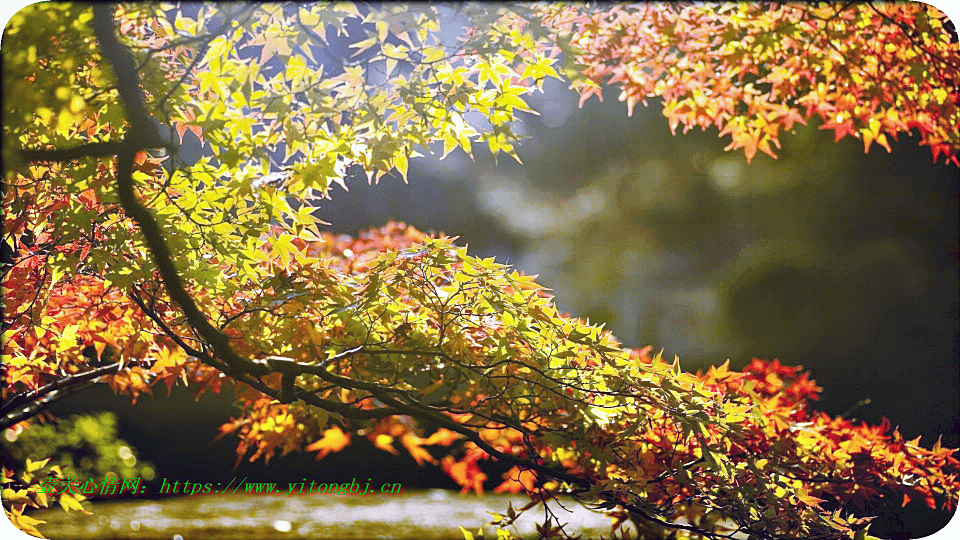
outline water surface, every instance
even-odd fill
[[[100,501],[91,504],[93,515],[63,512],[59,507],[37,513],[35,517],[48,521],[41,531],[51,539],[162,539],[166,540],[251,539],[259,540],[301,538],[321,540],[333,539],[462,540],[461,525],[475,533],[478,527],[494,519],[487,511],[505,513],[509,502],[517,509],[529,500],[521,496],[488,494],[481,497],[442,490],[410,491],[394,495],[340,496],[320,493],[306,495],[216,495],[188,496],[154,500]],[[554,502],[551,506],[570,533],[583,532],[595,536],[610,534],[610,519],[589,510],[570,500],[562,500],[565,510]],[[524,538],[536,538],[535,523],[543,518],[543,507],[532,508],[516,525]]]

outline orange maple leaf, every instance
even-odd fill
[[[532,491],[536,484],[537,477],[535,473],[527,468],[522,470],[518,467],[514,466],[503,475],[505,481],[493,489],[494,493],[502,493],[506,492],[513,493],[519,493],[525,491]]]
[[[303,450],[308,451],[314,451],[318,450],[317,459],[319,460],[332,452],[338,452],[350,444],[350,434],[345,434],[339,427],[335,426],[324,431],[324,436],[320,439],[309,445]]]

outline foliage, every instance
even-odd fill
[[[54,424],[34,425],[25,430],[22,423],[6,430],[7,438],[4,445],[11,461],[4,463],[4,488],[3,501],[14,524],[29,533],[41,536],[34,526],[44,522],[22,514],[27,506],[38,508],[57,502],[67,511],[72,510],[85,511],[79,503],[88,497],[77,489],[66,491],[62,486],[69,482],[79,483],[91,479],[100,484],[108,475],[118,478],[137,478],[152,479],[154,472],[150,463],[138,459],[135,451],[123,440],[117,438],[117,418],[113,413],[103,412],[89,415],[73,415]],[[30,456],[51,456],[39,462],[32,461]],[[15,476],[14,471],[21,471],[19,477]]]
[[[779,133],[818,116],[821,128],[834,130],[837,141],[848,135],[863,139],[865,152],[875,142],[891,151],[888,138],[917,128],[923,144],[930,146],[935,162],[941,154],[956,165],[960,138],[956,129],[960,116],[957,88],[958,59],[955,34],[945,29],[946,17],[933,7],[907,3],[865,3],[852,8],[846,4],[754,3],[685,6],[681,4],[618,6],[602,13],[575,6],[554,5],[546,20],[562,30],[561,36],[583,51],[576,59],[583,66],[582,101],[599,94],[602,84],[617,84],[622,89],[619,97],[632,110],[636,103],[660,96],[672,131],[681,123],[684,129],[715,126],[733,139],[727,149],[743,148],[749,162],[758,150],[777,157],[771,145],[780,148]]]
[[[45,522],[24,514],[26,507],[40,508],[47,507],[56,501],[66,511],[74,510],[87,513],[80,502],[86,499],[82,493],[66,492],[54,494],[48,493],[41,482],[53,479],[65,482],[71,480],[64,473],[59,465],[49,465],[49,458],[36,462],[27,457],[21,473],[3,468],[2,485],[2,497],[6,514],[14,525],[28,533],[41,537],[43,536],[35,527]]]
[[[148,481],[153,478],[154,472],[151,464],[139,457],[126,441],[118,438],[117,416],[113,413],[102,412],[88,415],[72,415],[53,424],[35,425],[29,429],[11,430],[15,437],[13,441],[4,442],[6,449],[13,460],[22,464],[31,455],[51,456],[51,464],[59,467],[67,478],[84,479],[92,478],[99,483],[109,474],[121,478],[141,477]]]
[[[644,530],[713,537],[727,528],[763,537],[847,538],[863,532],[869,519],[850,512],[885,489],[950,510],[957,500],[959,465],[948,448],[925,449],[884,427],[859,426],[809,410],[817,386],[797,369],[757,360],[741,374],[724,366],[696,375],[621,344],[601,327],[560,313],[534,280],[494,261],[471,256],[449,238],[429,236],[396,222],[349,239],[320,232],[319,201],[355,167],[372,181],[396,170],[405,179],[409,160],[436,143],[446,153],[482,141],[492,153],[515,155],[517,111],[529,111],[523,98],[546,78],[567,75],[578,85],[609,81],[598,58],[635,66],[630,20],[640,12],[619,8],[589,17],[572,8],[388,6],[376,11],[347,4],[130,6],[39,4],[18,12],[6,34],[30,45],[4,52],[4,93],[24,96],[5,110],[4,277],[4,427],[24,428],[50,402],[98,380],[135,399],[161,380],[170,388],[178,379],[198,394],[233,386],[243,413],[222,430],[239,436],[239,457],[253,460],[304,449],[324,457],[362,433],[390,453],[398,441],[419,463],[438,461],[425,446],[453,447],[439,463],[466,490],[480,490],[485,479],[477,460],[494,458],[513,465],[499,491],[528,490],[537,501],[563,490]],[[927,63],[931,50],[944,56],[945,69],[929,75],[936,85],[877,97],[886,119],[872,139],[918,127],[935,154],[956,152],[956,139],[937,139],[956,118],[956,89],[950,84],[957,53],[943,46],[940,17],[933,13],[908,44],[900,32],[919,8],[834,7],[827,26],[780,25],[787,16],[825,17],[819,8],[768,8],[773,13],[727,10],[711,16],[737,33],[776,29],[786,45],[713,51],[717,63],[745,62],[762,53],[783,54],[798,43],[826,39],[829,46],[863,56],[859,25],[872,10],[894,19],[872,40],[916,53],[881,58],[909,69]],[[779,79],[766,103],[751,90],[774,80],[757,78],[729,95],[713,91],[707,105],[745,112],[692,116],[669,100],[697,90],[689,78],[720,85],[750,70],[704,75],[703,51],[681,49],[700,40],[690,23],[710,8],[645,7],[659,26],[636,23],[666,41],[654,43],[686,77],[669,78],[653,91],[665,97],[671,122],[747,127],[732,133],[749,158],[795,121],[797,104],[813,103],[806,116],[836,107],[869,126],[873,117],[831,94],[813,102],[802,79]],[[799,71],[820,67],[826,84],[848,84],[835,57],[812,55]],[[620,70],[613,75],[631,101],[638,95]],[[189,160],[180,147],[202,142],[202,157]],[[468,27],[455,43],[445,30]],[[548,521],[543,536],[563,533]],[[772,126],[758,136],[757,121]]]

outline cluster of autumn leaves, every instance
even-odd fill
[[[83,368],[81,349],[91,345],[100,353],[111,346],[125,369],[103,377],[115,390],[137,396],[158,382],[184,381],[193,392],[233,390],[244,412],[221,429],[239,436],[238,459],[268,459],[277,452],[312,451],[320,458],[343,449],[360,433],[383,451],[397,454],[399,445],[419,463],[437,464],[464,489],[481,493],[489,480],[481,465],[494,451],[517,460],[494,491],[542,494],[569,491],[625,520],[624,507],[668,524],[680,517],[705,530],[727,527],[787,535],[800,530],[812,537],[853,534],[869,520],[839,511],[892,493],[949,510],[956,503],[960,465],[950,449],[907,441],[888,425],[869,426],[815,412],[808,405],[820,389],[798,368],[757,360],[738,373],[724,365],[693,375],[650,354],[650,349],[624,351],[601,329],[557,313],[540,287],[491,260],[474,259],[448,242],[395,223],[354,238],[324,234],[313,241],[293,240],[294,251],[262,263],[282,277],[254,295],[219,305],[220,316],[235,321],[231,333],[240,351],[271,349],[312,362],[362,344],[375,351],[401,350],[389,356],[358,353],[328,367],[346,380],[373,384],[420,407],[358,422],[300,402],[283,403],[184,354],[128,297],[87,275],[59,282],[42,296],[24,282],[10,300],[22,304],[34,294],[42,298],[32,311],[45,325],[19,324],[8,342],[13,361],[5,374],[9,389],[28,390]],[[364,410],[388,409],[373,389],[330,385],[303,374],[297,384],[316,395]],[[339,304],[330,288],[315,298],[302,278],[313,264],[319,287],[341,287]],[[174,309],[158,297],[149,301],[179,333]],[[269,387],[281,386],[279,373],[261,378]],[[478,436],[469,438],[455,427],[467,427]],[[655,522],[637,521],[637,528],[656,527]],[[274,339],[290,344],[284,351]]]
[[[570,36],[571,44],[582,49],[583,81],[575,82],[581,90],[581,103],[593,95],[599,95],[605,85],[617,85],[631,112],[636,104],[660,96],[671,130],[716,127],[732,139],[727,149],[743,149],[749,162],[758,150],[776,158],[781,133],[817,117],[821,129],[834,130],[837,141],[848,135],[862,139],[866,152],[875,143],[891,151],[890,140],[916,129],[922,145],[929,146],[935,161],[941,156],[958,165],[960,108],[955,91],[960,64],[954,38],[946,28],[947,18],[933,6],[904,3],[868,3],[852,9],[839,3],[816,5],[752,2],[707,8],[695,5],[621,5],[600,13],[573,5],[547,8],[547,20]]]
[[[539,499],[564,491],[652,534],[666,528],[683,535],[736,529],[766,536],[851,537],[870,521],[845,511],[891,493],[950,510],[957,502],[959,463],[949,448],[924,448],[885,426],[866,426],[812,411],[818,387],[799,369],[757,359],[740,373],[724,365],[694,375],[643,350],[626,350],[603,328],[560,313],[534,279],[398,222],[351,237],[318,232],[305,191],[326,192],[350,164],[360,165],[374,179],[396,167],[405,176],[409,145],[443,141],[444,154],[482,136],[462,119],[469,108],[491,116],[496,133],[482,134],[492,151],[514,151],[508,124],[530,85],[556,75],[550,55],[562,51],[581,68],[564,71],[587,99],[606,84],[618,84],[628,105],[660,95],[672,127],[716,126],[751,158],[758,149],[772,155],[780,132],[819,115],[823,127],[887,146],[887,137],[916,128],[935,154],[957,160],[956,93],[944,96],[926,80],[954,80],[955,74],[912,73],[930,55],[947,55],[941,18],[912,4],[858,8],[749,4],[708,11],[695,6],[617,7],[601,13],[574,6],[545,6],[532,13],[557,34],[541,43],[523,32],[523,17],[489,25],[493,36],[469,42],[484,54],[423,59],[407,47],[404,58],[441,80],[432,87],[397,78],[392,102],[381,102],[346,83],[362,75],[353,69],[323,80],[297,62],[275,79],[263,79],[257,63],[231,49],[229,35],[262,47],[261,64],[304,43],[271,47],[212,16],[196,39],[173,47],[169,42],[200,27],[185,16],[164,25],[140,12],[121,19],[120,30],[146,52],[141,80],[149,98],[182,137],[189,129],[215,153],[171,174],[145,153],[134,164],[139,199],[157,216],[194,300],[239,355],[266,363],[277,356],[302,367],[297,373],[225,374],[157,277],[149,250],[113,194],[111,160],[89,156],[57,163],[21,163],[4,195],[4,233],[13,254],[4,269],[4,425],[13,437],[33,421],[30,405],[95,379],[135,399],[161,381],[169,388],[179,380],[195,393],[233,391],[242,413],[221,428],[239,439],[238,459],[269,459],[278,452],[311,451],[321,458],[363,436],[388,453],[408,452],[420,464],[437,464],[466,491],[482,492],[489,479],[481,464],[492,457],[512,465],[494,491],[527,491]],[[79,26],[59,30],[85,46],[79,59],[71,59],[57,39],[43,45],[37,66],[15,54],[4,60],[43,90],[58,91],[41,71],[64,62],[85,65],[59,109],[28,111],[9,128],[24,148],[116,141],[126,127],[79,7],[62,6]],[[387,18],[365,15],[373,30],[358,52],[392,58],[404,42],[444,49],[430,38],[438,18],[408,16],[392,27]],[[312,7],[303,12],[239,10],[240,21],[266,28],[304,27],[360,15],[356,9]],[[44,464],[30,463],[25,474],[4,473],[4,498],[21,527],[33,527],[23,509],[50,503],[33,482]],[[269,182],[241,160],[266,160],[257,148],[280,143],[304,165]],[[317,118],[283,104],[301,87],[316,91]],[[259,107],[259,129],[234,117],[245,104]],[[844,24],[861,36],[870,29],[872,39],[837,41]],[[931,34],[918,48],[904,26]],[[524,46],[520,56],[499,50],[512,43]],[[506,528],[517,517],[513,509],[497,523]],[[889,75],[899,81],[897,88],[877,78]]]

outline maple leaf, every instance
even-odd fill
[[[437,461],[423,446],[447,446],[440,467],[466,491],[481,493],[487,477],[478,464],[493,455],[514,466],[496,491],[552,490],[547,467],[535,475],[517,463],[562,463],[560,473],[622,500],[657,509],[658,518],[709,527],[702,508],[716,509],[719,518],[827,539],[844,538],[863,518],[831,516],[811,493],[845,504],[875,500],[883,488],[952,506],[958,490],[956,458],[938,442],[929,450],[886,434],[888,424],[862,426],[809,409],[819,389],[799,368],[756,359],[739,374],[726,364],[695,376],[642,351],[625,351],[607,330],[560,312],[532,279],[397,222],[351,237],[319,233],[314,195],[339,182],[345,189],[349,166],[377,181],[396,167],[404,177],[416,149],[442,143],[444,154],[486,140],[491,151],[515,153],[517,111],[527,110],[526,91],[557,73],[552,60],[563,57],[563,72],[584,101],[615,85],[629,115],[636,103],[661,98],[671,132],[714,127],[751,161],[759,150],[775,158],[782,131],[818,115],[837,138],[863,135],[865,150],[915,128],[935,159],[958,160],[956,50],[944,36],[945,17],[912,5],[755,4],[630,6],[552,5],[487,13],[454,54],[436,43],[437,9],[398,25],[384,21],[400,13],[350,5],[248,7],[251,24],[219,31],[207,25],[222,18],[137,9],[137,16],[96,6],[93,36],[87,5],[46,3],[19,16],[12,25],[33,49],[3,51],[11,95],[19,96],[5,133],[23,147],[4,200],[5,228],[14,239],[30,234],[4,278],[5,308],[22,309],[5,334],[4,381],[15,396],[53,381],[67,385],[85,346],[123,348],[124,367],[99,379],[135,399],[156,381],[183,378],[197,395],[230,384],[242,413],[220,430],[238,435],[238,462],[304,449],[321,457],[345,449],[353,436],[327,424],[336,409],[380,448],[395,455],[397,438],[418,464]],[[189,129],[206,145],[202,159],[165,169],[143,149],[55,163],[29,156],[70,153],[117,139],[124,127],[152,122],[151,114],[172,124],[181,141]],[[295,20],[323,35],[346,28],[376,28],[375,44],[386,58],[386,77],[374,76],[380,60],[342,63],[343,73],[320,75]],[[139,51],[132,85],[101,76],[126,60],[111,58],[107,26]],[[305,370],[294,377],[264,368],[263,357],[294,358]],[[53,36],[31,15],[69,25]],[[116,169],[133,158],[134,183]],[[71,260],[51,263],[46,244]],[[770,484],[770,479],[797,474],[796,482]],[[417,388],[438,401],[415,402]],[[862,39],[864,29],[880,29],[873,39]],[[465,124],[466,110],[482,121]],[[829,479],[805,482],[804,473]],[[125,104],[143,102],[147,113]]]
[[[305,451],[318,451],[316,459],[321,459],[332,452],[339,452],[350,444],[350,435],[344,433],[339,427],[335,426],[325,430],[322,438],[312,443],[304,448]]]
[[[445,428],[440,428],[421,443],[423,445],[434,445],[449,446],[454,442],[462,438],[462,435]]]
[[[166,348],[161,348],[157,353],[157,357],[149,372],[158,375],[168,385],[168,395],[172,390],[172,385],[178,376],[182,378],[184,385],[188,385],[187,375],[183,364],[185,357],[177,351]]]
[[[447,456],[441,461],[441,465],[445,473],[449,475],[455,482],[462,486],[461,493],[468,493],[471,489],[478,495],[482,495],[483,491],[483,483],[487,480],[487,475],[480,470],[475,458],[471,459],[469,458],[458,461],[451,456]]]
[[[46,523],[46,521],[37,519],[23,514],[18,511],[14,511],[7,514],[10,518],[15,527],[31,535],[42,539],[44,536],[41,532],[36,529],[36,526],[42,524]]]
[[[425,449],[421,446],[425,444],[437,444],[435,443],[428,443],[429,439],[423,439],[409,433],[405,433],[401,438],[401,442],[417,463],[422,466],[425,463],[437,463],[437,460]]]
[[[836,115],[832,116],[820,126],[820,129],[831,129],[835,130],[835,141],[839,141],[844,137],[848,135],[855,137],[858,137],[858,131],[855,129],[853,119],[844,113],[837,113]]]
[[[183,144],[183,135],[187,130],[191,131],[200,141],[202,145],[203,142],[203,136],[202,127],[197,124],[193,124],[182,121],[175,121],[174,125],[179,137],[180,143]]]
[[[528,469],[524,469],[514,466],[503,475],[504,481],[493,490],[494,493],[509,493],[532,492],[535,488],[537,480],[536,474],[532,471]]]
[[[399,455],[399,452],[394,448],[392,444],[393,440],[394,440],[392,436],[385,434],[380,434],[373,438],[373,442],[374,446],[380,449],[388,452],[395,455]]]

